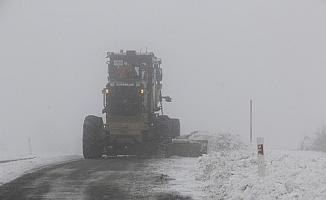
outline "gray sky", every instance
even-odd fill
[[[180,1],[167,0],[161,1],[126,1],[36,0],[30,1],[0,0],[0,87],[1,93],[0,114],[0,146],[25,152],[27,138],[32,137],[35,151],[47,151],[80,152],[83,118],[88,114],[101,114],[102,99],[101,90],[106,84],[106,66],[104,62],[105,50],[117,51],[121,49],[150,50],[163,59],[164,75],[164,93],[172,96],[174,102],[165,106],[166,112],[181,119],[183,134],[194,130],[227,131],[238,134],[247,139],[249,127],[249,99],[254,98],[254,135],[264,136],[268,146],[275,148],[296,148],[304,134],[310,135],[326,123],[326,77],[326,25],[326,5],[324,0],[283,0],[263,1],[259,0],[197,1],[184,0]]]

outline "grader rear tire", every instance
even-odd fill
[[[104,150],[104,137],[103,126],[103,122],[102,118],[91,115],[90,115],[85,118],[83,128],[83,154],[85,159],[96,159],[101,158],[102,155]]]

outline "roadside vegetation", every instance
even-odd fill
[[[316,132],[312,137],[306,136],[304,138],[300,145],[300,150],[304,150],[319,151],[326,152],[326,127],[323,127],[316,131]]]

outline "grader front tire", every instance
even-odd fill
[[[85,159],[97,159],[101,158],[102,155],[104,150],[103,122],[102,118],[90,115],[85,118],[83,128],[83,154]]]

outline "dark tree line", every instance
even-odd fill
[[[311,137],[305,136],[300,146],[301,151],[302,150],[306,150],[321,151],[326,152],[326,127],[323,127],[315,133],[314,137]]]

